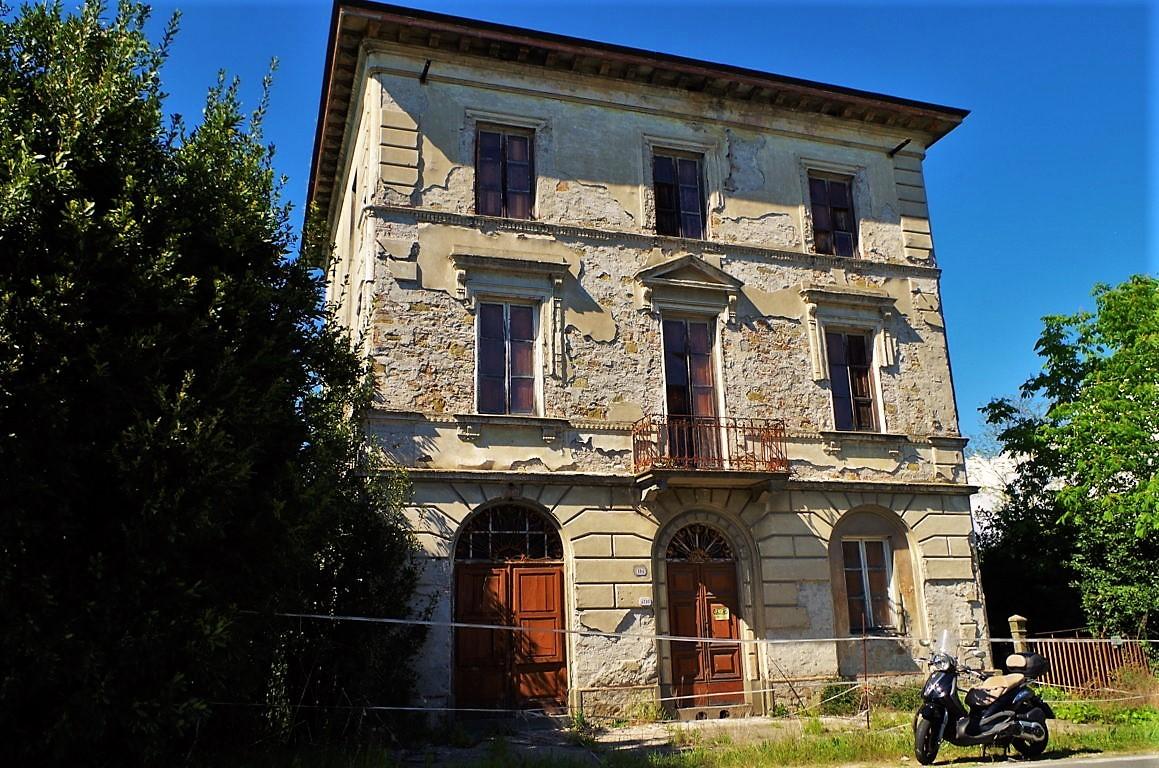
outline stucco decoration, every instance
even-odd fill
[[[692,254],[686,254],[649,267],[637,273],[636,278],[641,287],[640,297],[644,306],[653,311],[667,310],[718,313],[726,309],[728,322],[736,322],[738,295],[743,283],[725,271]]]

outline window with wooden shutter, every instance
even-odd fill
[[[532,415],[536,413],[536,367],[535,358],[536,326],[533,306],[487,302],[478,304],[477,363],[477,405],[479,413]]]
[[[834,429],[845,431],[873,431],[877,430],[873,395],[874,390],[871,375],[872,358],[870,340],[865,334],[826,331],[825,338],[834,415]]]
[[[653,158],[653,175],[657,234],[699,239],[704,237],[705,203],[700,158],[694,156],[655,154]]]
[[[530,131],[518,129],[479,128],[476,137],[476,214],[521,219],[531,219],[534,185],[533,136]]]
[[[852,193],[852,178],[809,174],[809,193],[812,217],[814,249],[815,253],[849,257],[854,257],[857,239],[856,224]]]
[[[889,544],[885,539],[843,539],[841,543],[843,559],[848,614],[851,633],[857,633],[896,627],[896,620],[891,609],[890,584],[891,580]]]

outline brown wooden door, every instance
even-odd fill
[[[459,706],[492,708],[566,703],[566,673],[565,636],[553,631],[563,628],[563,576],[561,564],[491,564],[461,564],[456,567],[455,620],[459,622],[497,624],[519,627],[534,631],[520,632],[458,628],[455,634],[455,683],[456,701]]]
[[[717,639],[739,639],[738,606],[735,562],[689,562],[669,561],[667,565],[670,631],[673,635]],[[672,677],[678,707],[712,706],[742,703],[744,691],[741,650],[739,644],[722,644],[674,641],[671,645]]]

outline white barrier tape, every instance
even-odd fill
[[[747,695],[752,695],[771,692],[776,692],[782,689],[766,688],[718,693],[696,694],[688,694],[680,696],[660,697],[651,700],[658,702],[675,701],[690,699],[717,698],[726,696]],[[846,686],[841,692],[817,704],[825,703],[842,696],[850,689],[863,687],[863,683],[857,682],[826,683],[829,684],[840,684]],[[584,690],[593,691],[616,691],[622,689],[612,688],[592,688]],[[800,711],[804,711],[810,707],[803,707]],[[715,705],[699,705],[703,706],[717,706]]]
[[[639,634],[590,630],[531,628],[507,625],[468,623],[464,622],[316,614],[286,612],[273,614],[278,617],[314,620],[341,621],[395,625],[407,625],[452,628],[497,630],[528,633],[547,633],[611,639],[624,638],[653,641],[658,640],[704,644],[743,645],[788,645],[806,643],[836,642],[887,641],[892,642],[911,641],[915,639],[907,636],[861,636],[817,638],[783,639],[755,638],[751,639],[711,638],[662,634]]]

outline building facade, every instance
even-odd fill
[[[423,591],[436,620],[519,625],[521,633],[434,628],[420,657],[419,694],[429,707],[566,706],[625,711],[660,699],[669,709],[768,711],[778,684],[861,673],[862,647],[846,638],[928,636],[946,629],[968,640],[987,634],[971,544],[969,501],[922,170],[926,150],[966,116],[960,110],[670,56],[369,3],[335,6],[309,197],[327,212],[336,254],[329,275],[329,297],[373,364],[379,387],[370,429],[415,485],[410,517],[423,551]],[[872,674],[916,672],[907,642],[867,643]],[[700,643],[657,640],[656,635],[802,643]]]

